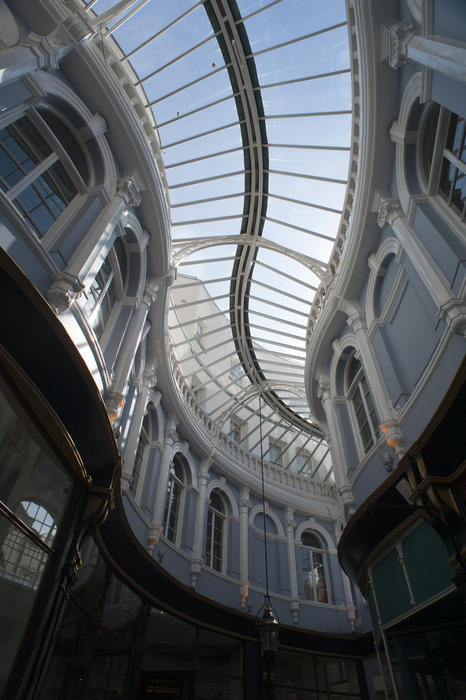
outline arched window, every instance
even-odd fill
[[[43,109],[30,109],[27,114],[0,130],[0,188],[23,216],[38,237],[42,237],[77,194],[85,192],[89,176],[86,160],[76,140],[66,126],[53,113]]]
[[[85,288],[83,292],[83,308],[98,339],[100,340],[115,303],[125,295],[127,285],[128,269],[126,246],[121,237],[117,237],[111,249],[94,278]]]
[[[368,385],[360,361],[353,355],[349,360],[347,368],[346,381],[346,392],[358,431],[363,452],[366,453],[373,447],[379,436],[378,421],[375,409]]]
[[[144,459],[146,450],[150,440],[149,436],[150,428],[150,420],[149,413],[146,413],[142,425],[137,447],[129,488],[130,491],[134,497],[136,496],[138,484]]]
[[[435,103],[430,108],[424,123],[422,146],[422,156],[427,185],[428,194],[433,195],[438,193],[443,201],[465,222],[466,216],[466,157],[465,148],[466,122],[464,118]]]
[[[304,531],[301,537],[301,543],[303,547],[303,568],[304,590],[306,599],[323,603],[328,603],[328,590],[325,572],[324,551],[320,539],[312,531]]]
[[[205,560],[206,566],[219,572],[223,571],[225,532],[226,534],[226,507],[223,499],[218,490],[214,489],[211,494],[207,517],[207,524],[205,554]]]
[[[163,524],[163,534],[171,542],[176,543],[179,537],[180,533],[182,503],[183,491],[185,483],[185,473],[179,456],[175,455],[172,462],[167,486],[167,491]]]

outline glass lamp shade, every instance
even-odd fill
[[[263,615],[257,619],[256,625],[261,639],[261,644],[263,652],[268,653],[273,653],[277,651],[278,642],[279,624],[272,611],[270,604],[270,600],[266,598]]]

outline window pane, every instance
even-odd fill
[[[47,554],[21,531],[2,517],[0,523],[0,623],[2,631],[0,642],[0,694],[1,694],[25,630],[36,597],[36,593],[47,561]]]
[[[50,458],[41,448],[31,434],[29,428],[17,414],[7,401],[5,395],[0,390],[0,413],[3,419],[0,434],[0,498],[27,526],[37,530],[42,537],[45,529],[33,525],[42,519],[44,524],[51,525],[45,516],[47,513],[53,522],[59,524],[66,506],[71,486],[71,479]],[[31,503],[35,503],[37,508],[35,512]]]

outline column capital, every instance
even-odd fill
[[[159,289],[159,285],[157,281],[153,278],[149,278],[146,282],[143,294],[142,301],[145,305],[149,306],[156,301]]]
[[[199,480],[201,477],[206,479],[207,480],[210,468],[212,464],[213,463],[211,458],[207,457],[202,459],[200,464],[199,475]]]
[[[356,335],[361,332],[365,332],[366,330],[365,317],[362,311],[358,308],[354,308],[353,310],[348,309],[349,314],[348,312],[347,316],[349,325],[351,326]]]
[[[95,31],[81,15],[73,14],[63,20],[49,35],[41,36],[31,31],[23,44],[31,48],[36,55],[49,56],[56,54],[59,49],[72,46],[92,37]]]
[[[178,437],[176,429],[177,427],[177,420],[175,416],[170,416],[166,424],[164,436],[165,436],[165,444],[173,445],[173,443]]]
[[[318,378],[317,396],[323,403],[331,398],[330,387],[330,381],[328,376]]]
[[[240,503],[240,508],[244,509],[248,509],[250,505],[249,494],[249,488],[245,487],[241,488],[240,496],[239,505]]]
[[[414,23],[410,21],[398,23],[392,26],[389,31],[389,65],[394,69],[399,68],[402,64],[407,62],[407,44],[414,34]]]
[[[445,321],[455,334],[466,336],[466,305],[462,299],[452,299],[439,308],[439,316]]]
[[[347,484],[338,489],[338,493],[340,494],[342,501],[343,505],[349,506],[354,504],[354,498],[351,487]]]
[[[147,390],[149,390],[157,384],[157,370],[156,363],[154,362],[147,365],[146,366],[143,372],[142,383],[143,387]]]
[[[386,198],[381,201],[379,206],[377,222],[378,226],[383,229],[386,224],[391,225],[394,219],[401,216],[401,212],[398,201],[394,199]]]
[[[47,299],[50,305],[58,313],[62,313],[68,310],[76,297],[79,296],[84,288],[84,286],[78,278],[68,274],[66,272],[59,275],[48,289],[47,294]]]
[[[138,188],[133,178],[128,176],[122,178],[118,181],[117,190],[117,195],[124,199],[125,203],[129,206],[133,206],[137,207],[141,201],[141,196]]]
[[[287,507],[285,511],[285,524],[288,529],[296,527],[296,523],[294,519],[294,509],[290,507]]]

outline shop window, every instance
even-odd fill
[[[464,221],[466,217],[466,173],[465,118],[456,114],[435,103],[431,108],[425,123],[422,143],[423,147],[423,159],[428,191],[430,195],[438,194],[445,203]]]
[[[36,429],[31,426],[10,392],[4,393],[2,384],[0,395],[0,504],[0,629],[9,631],[0,638],[0,697],[28,623],[48,564],[62,545],[56,542],[58,529],[62,523],[67,508],[73,481],[61,463],[54,460],[53,453],[48,454],[47,435],[41,435],[39,439]]]
[[[116,302],[124,297],[127,285],[128,267],[126,246],[122,238],[118,237],[94,278],[85,288],[83,292],[83,308],[90,324],[99,340],[102,336]]]
[[[359,360],[353,355],[348,362],[346,380],[346,391],[352,413],[358,432],[363,452],[366,454],[375,444],[379,436],[378,421],[374,405],[363,369]]]
[[[137,490],[143,464],[147,447],[149,443],[150,421],[149,413],[146,413],[143,421],[139,438],[130,482],[129,489],[133,496],[136,497]]]
[[[324,603],[328,603],[328,589],[325,572],[325,553],[320,539],[312,531],[304,531],[301,538],[301,543],[303,547],[303,570],[304,593],[307,600]]]
[[[205,555],[205,560],[206,566],[219,572],[223,572],[224,552],[224,544],[226,529],[226,509],[224,501],[218,490],[214,489],[211,494],[207,517],[207,525]]]
[[[85,159],[77,142],[64,124],[53,114],[44,110],[30,110],[27,114],[0,130],[0,188],[19,211],[39,238],[42,237],[75,197],[79,193],[85,192],[89,176]]]
[[[182,502],[183,494],[185,483],[185,473],[179,456],[175,455],[171,465],[167,487],[164,517],[163,524],[163,534],[171,542],[176,543],[181,533],[181,524]]]
[[[9,579],[29,588],[37,589],[47,562],[47,555],[17,527],[11,526],[2,544],[2,575]],[[50,513],[42,506],[32,501],[23,501],[17,511],[22,521],[50,547],[58,529]]]

